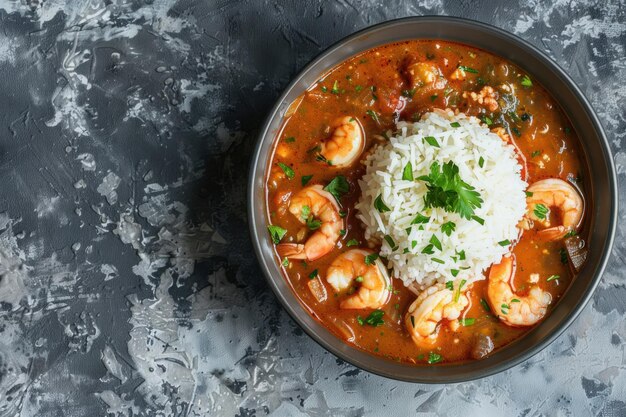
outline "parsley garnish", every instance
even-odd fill
[[[370,265],[371,265],[378,259],[379,255],[377,253],[373,253],[366,256],[365,257],[365,264],[369,266]]]
[[[566,235],[565,236],[565,237],[569,237],[576,236],[577,234],[576,230],[572,229],[573,230],[568,231]]]
[[[532,82],[528,75],[524,75],[521,81],[521,85],[528,87],[532,86]]]
[[[561,248],[559,252],[560,256],[560,262],[565,265],[568,264],[568,259],[566,250],[563,248]]]
[[[402,91],[402,95],[403,97],[411,99],[414,95],[416,91],[416,89],[411,89],[409,90],[404,90]]]
[[[439,362],[443,359],[441,355],[433,352],[429,352],[428,361],[429,364],[434,364]]]
[[[333,195],[339,203],[340,198],[349,191],[350,187],[347,181],[344,176],[339,175],[333,179],[324,189]]]
[[[388,244],[391,250],[394,251],[398,249],[398,247],[393,239],[390,235],[385,235],[384,238],[385,240]]]
[[[511,244],[510,240],[507,239],[499,242],[497,243],[501,246],[509,246]]]
[[[442,245],[438,238],[433,234],[430,239],[429,242],[431,244],[440,251],[442,251]]]
[[[314,219],[312,216],[306,219],[306,225],[309,229],[310,230],[315,230],[321,227],[322,222],[319,220]]]
[[[492,125],[493,123],[492,119],[488,118],[490,117],[485,116],[484,115],[482,119],[484,123],[488,126]]]
[[[421,253],[427,254],[431,255],[434,254],[433,246],[434,245],[430,244],[428,245],[422,249]],[[416,243],[415,240],[414,242]],[[413,247],[415,246],[414,244]]]
[[[360,245],[357,239],[350,239],[346,244],[347,247],[356,246]]]
[[[484,225],[484,219],[481,218],[481,217],[474,215],[472,215],[471,218],[472,219],[479,223],[479,224]]]
[[[280,242],[287,232],[288,231],[278,226],[273,225],[269,225],[268,228],[269,231],[271,236],[274,243],[277,244]]]
[[[363,320],[360,316],[357,316],[357,321],[358,321],[360,325],[362,325],[366,324],[375,327],[380,326],[384,324],[384,320],[382,319],[384,315],[384,311],[380,310],[373,310],[368,316],[368,317]]]
[[[424,224],[429,222],[430,218],[418,213],[414,219],[412,220],[411,225],[416,224]]]
[[[465,66],[461,65],[460,64],[458,68],[466,72],[477,74],[478,74],[478,72],[477,70],[470,67]]]
[[[438,258],[433,257],[430,259],[434,262],[441,264],[445,264],[446,263],[442,260]]]
[[[438,94],[435,94],[430,96],[431,102],[433,102],[438,98]]]
[[[456,122],[452,122],[451,124],[450,122],[450,126],[456,128],[460,127],[461,126],[460,123]]]
[[[473,318],[462,318],[464,319],[459,319],[459,323],[463,326],[470,326],[475,324],[475,319]]]
[[[448,290],[453,291],[454,287],[454,285],[453,281],[447,281],[445,284],[445,286]]]
[[[541,204],[536,204],[533,212],[536,217],[541,220],[547,219],[546,218],[547,213],[548,215],[549,210],[545,205]]]
[[[458,300],[459,300],[462,287],[466,284],[467,281],[464,279],[462,279],[456,291],[454,299],[454,302],[458,302]]]
[[[318,275],[318,269],[313,270],[310,274],[308,275],[309,279],[315,279]]]
[[[284,259],[283,257],[282,265],[285,267],[289,266],[289,260],[286,256]]]
[[[442,208],[449,212],[456,212],[462,217],[469,219],[474,218],[474,208],[480,208],[483,202],[478,192],[470,185],[465,182],[460,178],[458,166],[451,161],[447,162],[441,167],[439,163],[435,160],[430,167],[430,175],[426,176],[422,176],[417,178],[427,183],[428,192],[424,198],[426,207],[435,207]]]
[[[292,143],[296,141],[295,137],[288,137],[284,139],[285,143]]]
[[[364,279],[363,276],[357,276],[355,279],[355,281],[359,283],[363,282]]]
[[[466,257],[465,250],[461,250],[460,252],[456,252],[455,250],[455,252],[459,257],[459,258],[461,261],[466,259]]]
[[[375,111],[371,110],[367,110],[366,113],[368,115],[378,124],[380,124],[379,118],[377,113]]]
[[[423,138],[423,141],[427,142],[430,145],[439,148],[440,146],[440,145],[435,137],[431,136],[427,136]]]
[[[533,193],[531,192],[526,191],[525,193],[526,197],[532,197],[533,195]]]
[[[459,271],[458,269],[451,269],[451,274],[454,278],[455,277],[458,275]]]
[[[484,164],[484,158],[482,156],[479,158],[479,162],[478,163],[480,168],[483,168]]]
[[[306,186],[311,179],[312,179],[313,175],[305,175],[301,177],[301,182],[302,186]]]
[[[557,280],[561,277],[558,275],[552,275],[548,278],[547,278],[546,282],[549,282],[555,280]]]
[[[411,162],[409,161],[405,166],[403,170],[402,179],[402,180],[413,181],[414,179],[413,174],[412,170],[413,171]]]
[[[331,91],[332,94],[339,94],[340,90],[339,89],[338,82],[339,81],[335,80],[332,88]]]
[[[377,211],[381,213],[390,211],[390,207],[386,206],[382,199],[382,195],[378,195],[374,202],[374,206],[377,210]]]
[[[540,150],[536,150],[531,153],[531,158],[534,158],[540,155],[541,153],[541,151]]]
[[[278,164],[288,178],[291,179],[295,176],[295,173],[293,169],[287,165],[283,163],[279,162]]]
[[[480,303],[483,308],[487,313],[491,313],[491,310],[487,302],[484,298],[481,298],[480,301]]]
[[[508,304],[502,304],[501,306],[501,310],[502,314],[508,314],[509,311],[508,311],[510,307]]]
[[[450,236],[453,231],[455,230],[456,226],[455,222],[449,221],[441,225],[441,229],[443,233],[444,233],[448,236]]]

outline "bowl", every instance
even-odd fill
[[[294,78],[272,109],[260,134],[249,172],[248,211],[250,231],[258,260],[270,286],[285,309],[306,333],[326,349],[345,361],[372,373],[399,380],[424,383],[448,383],[465,381],[484,377],[506,370],[535,355],[559,336],[576,318],[589,300],[600,279],[608,259],[614,236],[617,212],[616,174],[608,142],[600,123],[591,106],[571,78],[545,54],[525,41],[503,30],[479,22],[458,18],[425,16],[399,19],[372,26],[347,37],[330,47],[311,62]],[[284,115],[290,104],[325,72],[355,54],[380,45],[410,39],[438,39],[457,42],[477,47],[507,59],[523,69],[546,88],[568,117],[581,140],[580,148],[587,163],[586,187],[592,207],[590,211],[588,243],[589,251],[587,261],[575,280],[547,317],[522,337],[498,350],[485,359],[433,366],[411,366],[376,356],[351,346],[338,338],[307,313],[294,294],[282,274],[267,230],[268,218],[264,188],[269,168],[274,139],[282,124]]]

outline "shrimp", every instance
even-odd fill
[[[527,189],[527,213],[525,221],[521,224],[524,229],[530,229],[535,221],[546,228],[538,232],[538,235],[544,239],[551,241],[558,240],[564,237],[568,232],[577,228],[582,218],[584,209],[584,203],[577,190],[571,185],[565,181],[557,178],[550,178],[535,182]],[[561,225],[552,226],[550,220],[548,209],[555,208],[560,212],[561,218]]]
[[[364,147],[364,140],[363,129],[355,117],[345,116],[335,120],[331,126],[334,130],[330,138],[321,143],[321,147],[320,154],[327,163],[335,167],[345,167],[350,165],[358,158]]]
[[[515,271],[515,259],[511,256],[505,256],[499,264],[492,265],[489,275],[488,281],[487,296],[491,308],[497,315],[501,321],[510,326],[518,327],[525,326],[530,326],[536,323],[544,317],[548,307],[552,300],[551,294],[543,290],[537,285],[532,285],[527,296],[520,296],[514,293],[510,283]]]
[[[365,257],[373,253],[370,251],[359,249],[353,249],[342,254],[334,260],[328,268],[326,280],[337,292],[345,290],[349,288],[353,281],[360,282],[357,292],[340,303],[340,308],[345,309],[364,309],[369,308],[374,309],[382,307],[389,300],[391,281],[386,269],[380,260],[377,259],[369,265],[366,264]]]
[[[301,223],[306,224],[309,215],[318,218],[321,222],[319,227],[304,244],[284,243],[277,245],[277,250],[280,256],[295,259],[304,259],[312,261],[325,255],[333,249],[340,236],[340,232],[344,227],[343,220],[339,214],[340,209],[334,197],[320,185],[313,185],[304,188],[293,196],[289,205],[289,212],[298,218]]]
[[[415,344],[419,347],[426,347],[431,346],[436,342],[440,326],[440,322],[444,319],[449,320],[452,328],[455,328],[456,321],[460,316],[469,303],[467,295],[462,292],[457,293],[445,287],[444,284],[437,283],[425,289],[410,306],[405,317],[405,325]]]

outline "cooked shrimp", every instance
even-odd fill
[[[545,228],[537,233],[544,239],[552,241],[563,238],[569,231],[574,230],[579,226],[583,215],[584,207],[583,201],[577,190],[566,181],[556,178],[550,178],[535,182],[527,190],[527,210],[526,221],[521,225],[526,229],[530,229],[533,225],[533,221],[540,224]],[[550,207],[559,211],[562,225],[551,226],[549,211]]]
[[[304,244],[284,243],[277,245],[277,249],[280,256],[296,259],[305,259],[311,261],[319,258],[325,255],[333,249],[340,236],[340,231],[344,228],[343,221],[339,213],[340,209],[334,197],[320,185],[312,185],[301,190],[292,197],[289,206],[289,212],[298,218],[301,223],[306,224],[308,217],[312,216],[320,220],[321,224],[317,230],[308,239]]]
[[[445,287],[445,284],[434,284],[424,290],[410,306],[405,317],[405,325],[415,344],[420,347],[425,347],[433,345],[436,342],[441,321],[445,319],[450,321],[453,328],[464,309],[468,306],[469,301],[465,293],[457,293]]]
[[[413,62],[406,67],[406,72],[410,86],[415,89],[426,86],[431,86],[437,89],[444,88],[446,83],[438,66],[432,63],[426,62]]]
[[[345,116],[335,120],[331,126],[333,130],[331,137],[321,143],[321,148],[320,155],[326,160],[328,164],[337,167],[345,167],[351,165],[358,157],[362,151],[364,146],[364,140],[362,127],[355,117]]]
[[[499,106],[497,100],[498,96],[494,89],[489,86],[484,86],[478,93],[474,92],[467,92],[467,91],[463,93],[463,98],[469,98],[473,101],[481,105],[482,105],[490,111],[493,112],[497,111]]]
[[[328,268],[326,280],[337,292],[348,289],[354,281],[359,283],[358,290],[352,295],[341,302],[340,308],[345,309],[364,309],[369,308],[374,309],[382,307],[389,299],[391,282],[386,269],[378,258],[368,266],[365,262],[365,257],[373,253],[370,251],[359,249],[353,249],[342,254],[335,259]]]
[[[551,294],[543,290],[536,285],[531,286],[530,290],[526,296],[520,296],[514,293],[510,282],[513,278],[515,270],[515,263],[514,258],[510,256],[505,256],[500,263],[492,266],[490,271],[488,280],[487,297],[492,309],[497,315],[501,321],[510,326],[529,326],[535,324],[545,316],[548,307],[552,300]]]

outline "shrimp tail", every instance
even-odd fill
[[[541,230],[537,232],[537,236],[544,240],[549,241],[554,241],[558,240],[562,238],[567,234],[569,229],[562,225],[552,227]]]
[[[305,245],[301,244],[289,243],[281,243],[276,246],[277,251],[280,257],[282,258],[286,257],[292,259],[308,259],[305,250]]]

